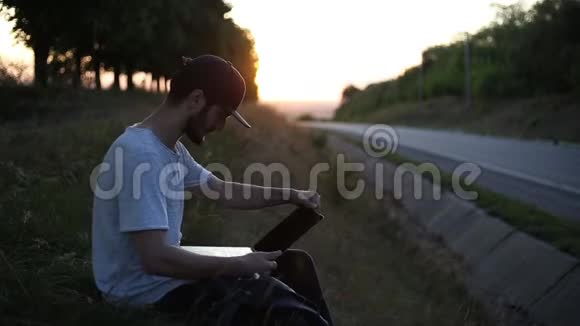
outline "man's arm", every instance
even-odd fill
[[[311,208],[317,208],[320,204],[320,198],[319,194],[313,191],[305,191],[289,188],[267,187],[241,183],[224,181],[214,175],[210,175],[206,185],[191,187],[187,189],[197,196],[205,197],[215,201],[221,206],[237,209],[256,209],[290,203]]]
[[[255,252],[239,257],[219,257],[199,255],[174,246],[167,245],[165,241],[166,230],[149,230],[130,233],[131,240],[135,246],[145,272],[150,274],[182,279],[195,279],[221,276],[232,276],[247,275],[268,272],[278,267],[275,260],[282,252]]]

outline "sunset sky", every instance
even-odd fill
[[[260,59],[257,81],[260,89],[260,98],[266,101],[338,101],[343,88],[350,83],[363,87],[369,83],[396,77],[408,67],[419,63],[422,50],[432,45],[450,42],[464,32],[474,32],[493,19],[494,13],[490,3],[507,4],[517,2],[513,0],[441,0],[437,1],[425,0],[317,0],[225,0],[234,6],[230,16],[241,26],[252,31],[256,42],[256,49]],[[0,54],[4,61],[20,61],[31,65],[33,58],[31,51],[20,45],[14,45],[9,22],[0,20]]]

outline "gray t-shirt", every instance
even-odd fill
[[[94,191],[94,197],[92,223],[92,258],[95,281],[105,300],[113,304],[139,307],[154,303],[174,288],[191,281],[151,275],[145,273],[128,233],[145,230],[167,230],[166,240],[169,245],[179,246],[181,238],[181,228],[185,195],[184,188],[207,182],[211,173],[196,162],[181,142],[177,142],[175,149],[171,149],[162,143],[150,129],[132,126],[127,128],[123,134],[116,139],[107,152],[101,165],[94,170],[91,176],[91,185]]]

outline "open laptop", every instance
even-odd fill
[[[233,247],[211,246],[183,246],[182,248],[191,252],[202,255],[224,257],[229,257],[242,256],[254,251],[276,251],[278,250],[285,251],[315,225],[325,217],[316,210],[302,207],[296,209],[287,217],[278,224],[263,237],[251,247]]]

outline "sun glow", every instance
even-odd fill
[[[439,1],[419,0],[396,1],[392,0],[313,0],[228,0],[233,7],[230,16],[241,26],[251,30],[256,42],[256,49],[260,59],[257,81],[259,86],[260,98],[271,101],[339,101],[343,87],[351,83],[361,87],[373,82],[385,80],[399,75],[407,68],[420,62],[421,53],[426,47],[449,42],[464,32],[474,32],[493,19],[494,13],[491,3],[509,4],[516,1],[464,0],[443,0]]]

